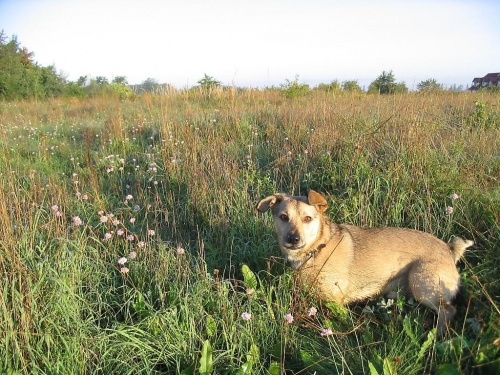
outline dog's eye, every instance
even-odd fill
[[[308,223],[312,221],[312,217],[311,216],[307,216],[304,218],[304,222]]]
[[[278,217],[280,217],[280,219],[284,221],[288,221],[288,216],[286,214],[282,214]]]

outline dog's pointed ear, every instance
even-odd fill
[[[311,190],[308,191],[308,203],[311,205],[315,206],[320,213],[323,213],[328,207],[328,203],[324,197],[319,193],[311,189]]]
[[[262,199],[256,204],[256,208],[259,212],[263,213],[269,210],[269,208],[272,208],[275,204],[279,202],[283,199],[282,195],[278,194],[275,194]]]

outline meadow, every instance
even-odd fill
[[[10,374],[421,374],[500,374],[500,95],[484,93],[408,93],[392,95],[343,94],[314,91],[289,99],[279,90],[182,90],[180,91],[136,96],[123,100],[104,98],[0,102],[0,273],[0,372]],[[309,187],[326,195],[330,204],[327,215],[335,222],[366,226],[399,226],[427,231],[448,242],[455,235],[476,241],[458,265],[462,276],[462,289],[455,302],[458,312],[445,338],[437,339],[433,326],[434,314],[410,299],[386,300],[384,296],[343,308],[317,299],[314,292],[299,285],[279,252],[270,215],[257,215],[254,208],[258,199],[276,192],[304,194]]]

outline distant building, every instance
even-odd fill
[[[478,89],[490,86],[499,86],[500,77],[500,73],[488,73],[488,74],[481,78],[476,77],[473,80],[472,86],[468,90],[474,91],[478,90]]]

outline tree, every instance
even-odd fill
[[[359,85],[357,80],[347,80],[349,81],[344,81],[342,84],[342,90],[348,92],[360,92],[362,91],[360,86]]]
[[[374,81],[369,85],[368,93],[373,93],[388,94],[405,92],[409,91],[404,82],[397,83],[394,75],[391,69],[389,72],[383,71],[381,75]]]
[[[98,76],[95,78],[95,82],[99,85],[104,85],[109,84],[109,83],[106,77],[102,76]]]
[[[38,94],[44,97],[53,97],[60,96],[64,92],[66,83],[64,79],[59,75],[58,75],[54,66],[49,66],[45,67],[39,68],[38,73],[38,81],[40,84],[40,89]]]
[[[323,91],[336,93],[341,91],[341,86],[338,80],[333,80],[330,84],[326,84],[322,83],[318,85],[316,89]]]
[[[203,78],[198,81],[197,83],[203,88],[211,88],[218,87],[221,85],[220,81],[219,81],[214,78],[213,77],[209,76],[205,73]]]
[[[125,76],[117,76],[112,80],[112,84],[116,84],[126,86],[128,86],[128,82]]]
[[[142,82],[141,87],[141,89],[147,92],[152,92],[158,89],[160,86],[157,80],[153,78],[147,78],[146,80]]]
[[[417,86],[418,90],[423,92],[440,91],[444,88],[443,87],[442,85],[438,83],[436,79],[431,78],[424,81],[421,81]]]
[[[452,84],[448,89],[448,91],[458,92],[463,91],[463,85]]]
[[[24,51],[23,56],[21,56],[21,50],[18,42],[14,35],[9,42],[3,31],[0,34],[0,97],[7,99],[13,99],[27,96],[26,89],[34,86],[32,82],[25,82],[27,78],[27,74],[26,70],[32,65],[29,61],[30,56]]]
[[[85,97],[87,96],[87,92],[84,87],[77,82],[70,82],[66,84],[64,92],[64,95],[72,97]]]
[[[86,74],[85,76],[80,76],[76,82],[77,85],[81,87],[82,87],[86,86],[88,78]]]
[[[34,60],[34,54],[24,47],[21,47],[15,36],[11,37],[10,42],[2,30],[0,33],[0,98],[11,100],[14,99],[34,97],[38,98],[49,97],[60,95],[64,91],[65,79],[56,73],[55,66],[40,67]]]
[[[409,91],[405,83],[406,82],[400,82],[395,84],[394,93],[407,93]]]

